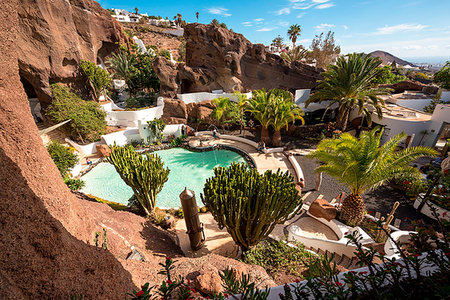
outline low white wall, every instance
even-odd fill
[[[89,155],[97,153],[96,145],[104,143],[101,141],[92,143],[85,145],[80,145],[68,138],[64,138],[66,139],[64,140],[77,150],[80,154]]]
[[[158,106],[156,107],[133,111],[111,111],[107,112],[106,122],[110,126],[116,126],[137,127],[138,125],[138,120],[145,121],[150,121],[156,118],[160,118],[163,113],[163,106]]]
[[[177,98],[181,100],[187,104],[192,103],[198,103],[202,101],[208,100],[212,100],[217,98],[224,97],[228,98],[232,101],[237,102],[238,100],[237,96],[236,96],[232,93],[220,93],[200,92],[196,92],[198,93],[193,93],[177,94]],[[252,93],[250,92],[245,94],[249,100],[252,96]]]
[[[428,200],[421,210],[419,211],[423,214],[433,219],[435,219],[432,208],[436,209],[436,213],[438,214],[439,218],[444,219],[448,221],[450,221],[450,211],[436,205],[429,200]],[[421,193],[416,199],[413,206],[417,209],[419,206],[425,194]]]
[[[302,177],[304,180],[304,182],[306,182],[304,176],[303,172],[298,162],[295,158],[294,155],[288,155],[288,159],[292,165],[296,174],[297,179],[299,182]]]
[[[133,141],[137,141],[140,142],[141,140],[139,133],[139,130],[136,128],[131,128],[133,129],[128,129],[121,131],[116,132],[105,135],[102,136],[102,142],[108,145],[112,145],[123,146],[129,144]]]
[[[258,144],[256,142],[243,138],[235,136],[227,135],[220,135],[220,138],[231,140],[238,141],[247,144],[256,148],[258,147]]]
[[[82,170],[82,166],[80,162],[78,162],[73,168],[69,170],[70,173],[72,177],[77,177],[80,173]]]

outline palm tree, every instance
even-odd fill
[[[288,62],[301,61],[299,60],[305,59],[308,53],[308,50],[302,48],[301,46],[298,46],[291,50],[289,49],[285,50],[281,53],[281,57]]]
[[[372,109],[374,109],[380,119],[383,114],[382,109],[385,105],[384,100],[378,96],[390,93],[388,89],[376,88],[372,87],[372,81],[382,70],[379,66],[382,62],[380,58],[375,58],[362,53],[354,53],[346,56],[342,56],[337,59],[336,65],[329,65],[328,70],[322,73],[324,80],[319,81],[318,91],[306,101],[306,107],[313,102],[331,101],[327,109],[337,102],[338,106],[337,127],[343,131],[345,131],[350,112],[354,108],[358,108],[359,114],[363,114],[366,118],[369,124],[371,124],[372,118]]]
[[[324,164],[316,168],[316,172],[324,172],[335,178],[341,183],[346,185],[351,189],[351,194],[344,199],[339,216],[340,220],[351,226],[356,226],[363,220],[365,212],[365,204],[361,196],[364,192],[376,189],[387,181],[400,176],[420,172],[415,168],[408,165],[422,156],[433,157],[438,153],[429,147],[412,147],[399,151],[395,151],[399,143],[406,138],[406,134],[402,133],[395,136],[385,143],[384,145],[380,146],[381,137],[384,131],[377,126],[375,129],[361,134],[360,138],[353,137],[348,133],[343,133],[339,138],[322,140],[315,151],[308,156],[317,159]]]
[[[136,7],[134,8],[136,15],[137,15],[139,11],[140,10]]]
[[[226,97],[221,97],[219,98],[213,99],[212,101],[215,105],[215,107],[212,113],[212,117],[218,121],[219,122],[223,121],[224,118],[227,110],[230,105],[230,99]]]
[[[284,40],[279,34],[277,37],[272,40],[272,46],[279,48],[281,50],[284,46]]]
[[[178,26],[181,26],[182,20],[182,15],[179,13],[177,13],[177,15],[173,17],[173,18],[175,22]]]
[[[199,16],[199,12],[196,12],[196,16],[197,22],[198,24]]]
[[[281,128],[285,126],[288,130],[289,123],[293,123],[297,120],[301,120],[302,124],[304,124],[304,120],[302,117],[303,111],[293,103],[291,99],[287,99],[283,97],[277,97],[273,99],[272,104],[271,115],[271,124],[274,129],[274,133],[272,143],[273,146],[281,146]]]
[[[234,94],[238,98],[237,107],[239,111],[240,117],[239,123],[240,125],[240,134],[242,134],[244,123],[244,111],[246,107],[248,102],[247,95],[242,93],[238,91],[235,91]]]
[[[133,66],[135,63],[135,56],[125,52],[126,51],[120,51],[113,54],[111,58],[108,61],[116,76],[124,80],[128,87],[131,88],[131,83],[130,81],[133,75]]]
[[[301,34],[301,29],[300,25],[296,24],[292,24],[294,25],[291,25],[287,33],[288,33],[289,39],[292,41],[293,45],[293,49],[295,49],[295,44],[299,35]]]
[[[265,143],[269,143],[269,133],[268,129],[271,123],[271,107],[270,102],[276,95],[267,93],[265,89],[261,90],[257,90],[253,91],[253,95],[252,99],[249,99],[246,105],[246,111],[250,112],[256,120],[260,123],[262,127],[261,132],[261,140]]]

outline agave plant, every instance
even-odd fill
[[[111,58],[108,61],[116,76],[124,80],[126,84],[130,87],[130,81],[133,75],[134,69],[135,60],[135,56],[132,55],[124,51],[120,51],[113,54]]]
[[[306,102],[306,107],[313,102],[330,101],[329,107],[336,103],[338,104],[338,108],[337,125],[340,130],[345,131],[350,112],[353,108],[357,108],[359,113],[364,115],[370,125],[372,118],[372,107],[380,118],[382,118],[382,109],[385,105],[384,100],[378,96],[390,93],[388,89],[376,88],[371,85],[374,79],[383,70],[377,67],[382,63],[381,59],[372,57],[363,53],[354,53],[346,56],[342,56],[337,59],[336,65],[329,65],[326,71],[321,74],[324,78],[317,87],[318,91],[309,98]]]
[[[424,156],[429,157],[437,156],[437,152],[430,148],[426,147],[412,147],[400,151],[396,151],[399,143],[406,138],[406,134],[402,133],[395,136],[385,143],[384,145],[380,146],[381,137],[384,130],[377,127],[372,130],[361,134],[360,138],[356,138],[348,133],[343,133],[339,138],[322,140],[315,151],[308,156],[317,159],[324,164],[316,168],[316,172],[323,172],[328,174],[336,179],[341,183],[346,185],[351,189],[351,194],[344,199],[341,209],[340,215],[340,219],[347,224],[351,226],[357,225],[363,220],[365,212],[365,205],[361,195],[367,191],[373,190],[379,187],[389,180],[398,177],[419,172],[417,169],[408,165],[417,159]]]

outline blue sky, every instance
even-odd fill
[[[387,51],[402,58],[413,58],[417,61],[429,61],[434,57],[450,59],[450,0],[281,0],[277,1],[261,0],[256,1],[232,0],[225,1],[173,0],[169,1],[151,0],[136,0],[132,1],[118,0],[100,0],[99,3],[105,8],[121,8],[131,10],[138,6],[140,12],[172,18],[179,12],[187,22],[195,22],[195,12],[199,12],[199,22],[208,23],[215,18],[225,23],[236,32],[241,33],[252,42],[269,44],[274,37],[280,35],[288,41],[286,31],[291,24],[299,24],[302,28],[302,34],[298,41],[307,48],[316,34],[330,30],[334,31],[337,44],[341,46],[342,53],[381,50]]]

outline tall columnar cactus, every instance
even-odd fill
[[[267,170],[262,176],[256,169],[250,169],[244,164],[233,163],[229,168],[220,167],[214,168],[214,176],[208,179],[204,187],[204,194],[200,194],[204,204],[214,217],[221,229],[225,227],[237,245],[245,251],[257,244],[271,233],[277,224],[281,224],[293,217],[300,208],[302,203],[300,195],[296,189],[293,176],[287,172],[283,173],[279,170],[275,173]]]
[[[159,156],[155,154],[146,154],[142,155],[138,154],[132,146],[119,147],[114,145],[111,149],[111,155],[106,159],[109,163],[113,164],[116,170],[124,182],[131,187],[136,197],[148,215],[153,211],[156,203],[157,195],[162,189],[166,181],[167,181],[170,170],[164,167],[164,164]]]

